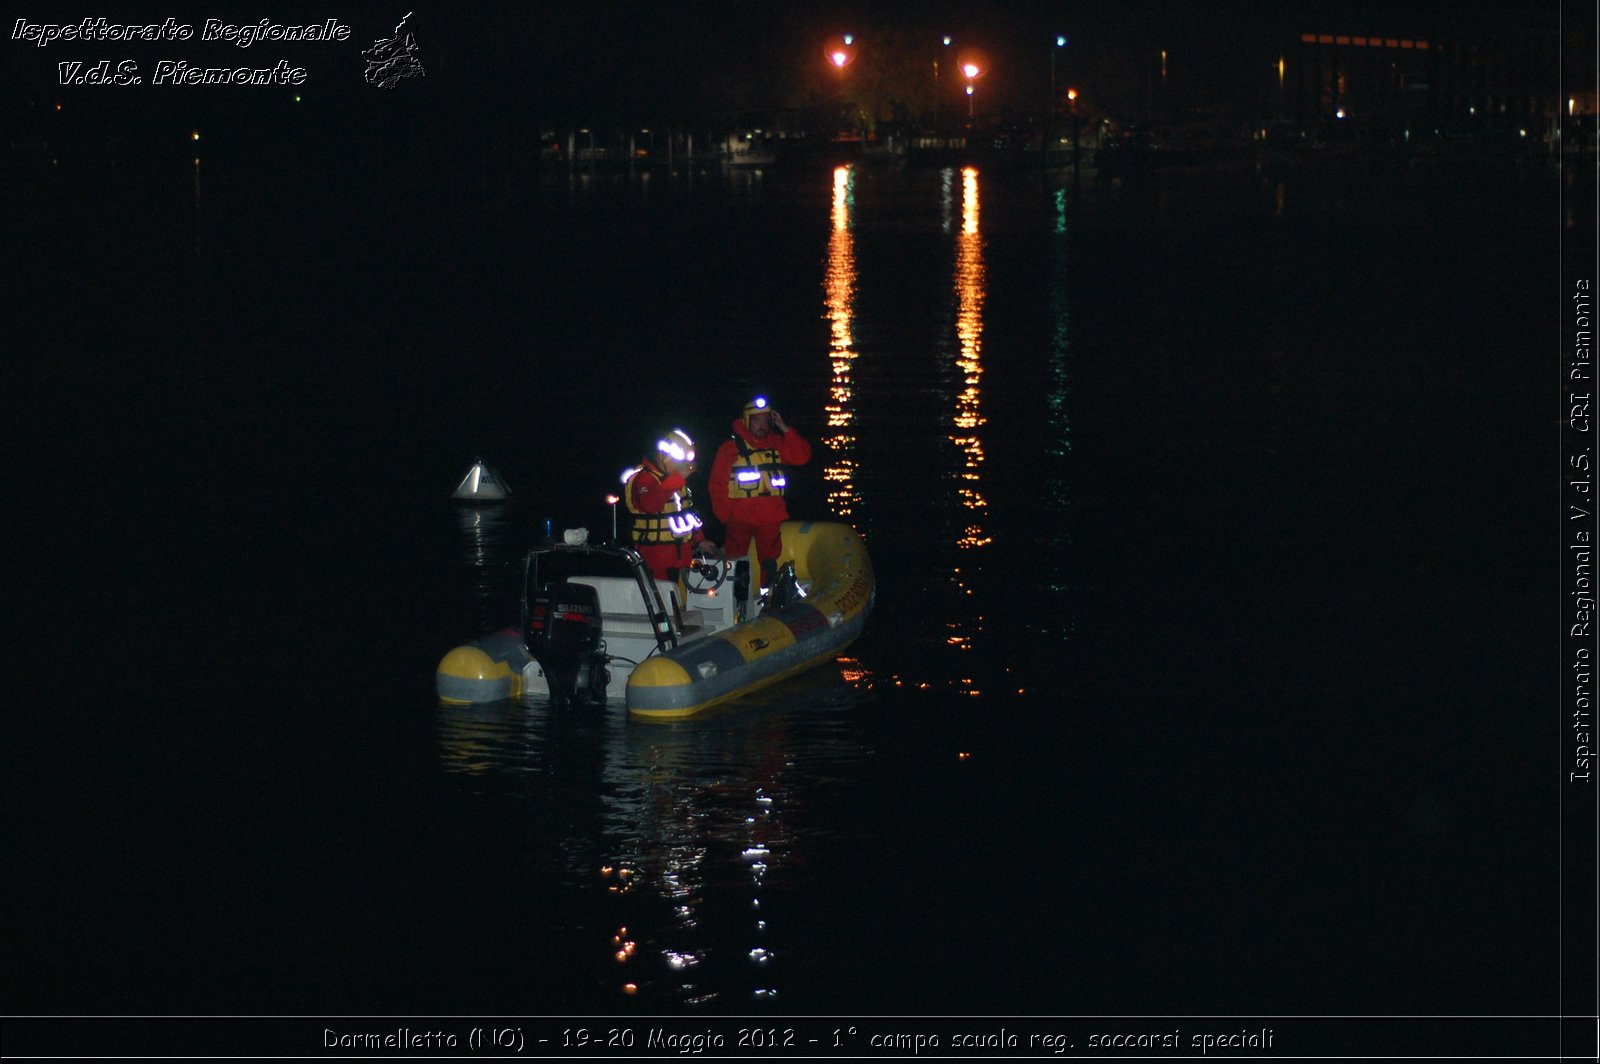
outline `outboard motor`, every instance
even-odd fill
[[[593,587],[583,584],[560,583],[540,585],[529,592],[523,636],[526,647],[539,664],[547,681],[552,702],[578,705],[602,702],[605,698],[609,675],[603,650],[602,621],[598,593]]]

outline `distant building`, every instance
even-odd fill
[[[1552,133],[1565,104],[1555,80],[1560,39],[1551,31],[1502,26],[1491,29],[1407,35],[1302,31],[1283,61],[1280,90],[1285,117],[1307,132],[1331,134],[1342,129],[1351,135],[1434,133],[1511,133],[1544,138]]]

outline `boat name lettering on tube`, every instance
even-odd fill
[[[827,623],[826,618],[818,611],[811,609],[798,616],[790,618],[785,618],[784,622],[797,639],[802,638],[806,633],[826,627]]]
[[[858,576],[854,583],[838,600],[837,607],[841,613],[847,613],[853,610],[865,599],[867,592],[867,583],[864,578]]]

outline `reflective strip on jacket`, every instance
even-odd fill
[[[648,462],[623,474],[624,500],[633,517],[632,534],[634,542],[641,545],[671,543],[690,539],[702,525],[702,521],[694,511],[692,493],[685,483],[661,501],[660,510],[642,508],[638,496],[642,494],[655,494],[648,489],[666,483],[669,476]],[[647,481],[639,480],[641,476],[651,478]]]
[[[745,499],[760,496],[782,496],[786,487],[786,480],[777,449],[753,449],[743,439],[735,437],[733,441],[739,449],[730,468],[728,483],[728,495],[730,499]]]

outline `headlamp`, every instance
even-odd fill
[[[768,412],[768,400],[763,396],[756,396],[745,405],[742,412],[743,423],[748,426],[752,417],[759,413]]]

